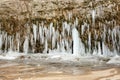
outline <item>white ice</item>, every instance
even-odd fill
[[[111,59],[106,63],[109,64],[116,64],[120,65],[120,56],[116,55],[117,56],[111,57]]]
[[[9,51],[9,52],[2,54],[0,54],[0,59],[7,60],[13,60],[17,58],[22,55],[26,55],[24,53],[20,53],[12,51]]]

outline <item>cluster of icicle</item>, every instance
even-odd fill
[[[96,30],[94,35],[96,39],[94,41],[96,48],[95,46],[93,50],[91,44],[91,34],[89,31],[88,35],[87,46],[88,44],[88,49],[86,52],[86,48],[82,42],[80,36],[82,36],[84,34],[85,28],[90,29],[89,24],[85,23],[83,25],[79,26],[78,25],[78,23],[77,18],[73,25],[72,23],[63,22],[62,29],[62,31],[61,32],[53,26],[53,23],[50,23],[49,27],[44,26],[44,24],[43,24],[39,26],[35,26],[37,25],[33,24],[33,32],[31,36],[32,37],[26,36],[23,43],[21,43],[21,40],[20,35],[18,32],[15,36],[7,35],[7,32],[1,31],[0,34],[0,50],[4,53],[5,53],[11,50],[12,51],[20,52],[20,46],[24,47],[23,48],[23,52],[26,53],[30,53],[30,52],[34,53],[35,51],[34,47],[37,43],[38,45],[37,39],[41,45],[42,43],[44,46],[43,54],[53,50],[60,52],[66,52],[75,54],[80,55],[86,55],[90,54],[92,48],[93,52],[92,54],[105,55],[105,56],[110,55],[114,55],[118,53],[119,53],[120,47],[120,30],[119,26],[114,27],[112,30],[110,29],[105,25],[99,24],[102,25],[104,28],[103,34],[101,34],[102,39],[102,43],[98,41],[96,41],[98,37]],[[107,39],[109,42],[110,38],[112,38],[112,41],[110,42],[113,46],[113,50],[111,52],[110,50],[105,43],[106,39]],[[80,33],[78,32],[77,27],[82,27]],[[48,47],[49,43],[47,42],[50,42],[51,48]],[[112,23],[112,21],[106,23],[110,24]],[[29,47],[29,45],[32,45],[32,48]],[[3,46],[4,44],[4,49],[2,48]],[[81,34],[81,35],[78,34],[82,33]],[[101,43],[102,45],[102,46],[100,45]]]
[[[25,53],[34,53],[35,51],[35,47],[38,43],[45,46],[43,46],[44,48],[43,53],[46,53],[50,51],[51,50],[55,50],[61,52],[71,52],[72,43],[72,39],[68,39],[72,36],[72,27],[67,22],[63,22],[62,31],[63,32],[61,32],[53,26],[53,25],[52,21],[48,27],[44,25],[44,23],[39,24],[39,26],[38,26],[34,24],[33,25],[32,30],[33,30],[31,35],[31,33],[23,36],[25,37],[23,42],[22,40],[21,42],[21,40],[23,37],[20,36],[20,33],[16,33],[16,35],[8,35],[7,32],[3,31],[0,32],[0,50],[4,53],[9,52],[7,51],[12,51],[21,52],[20,48],[22,47],[23,49],[22,51]],[[52,48],[49,48],[49,42],[51,46],[50,47]],[[28,30],[29,32],[29,29],[25,30],[27,31]],[[67,35],[66,33],[67,31]]]
[[[26,35],[25,36],[24,40],[22,43],[20,33],[16,33],[16,35],[8,35],[7,32],[3,31],[0,31],[0,52],[5,53],[9,51],[15,51],[19,53],[20,52],[21,52],[20,48],[22,48],[22,52],[27,53],[34,53],[36,50],[35,46],[38,44],[43,45],[43,53],[49,53],[50,51],[65,52],[77,55],[82,55],[80,56],[89,55],[102,55],[106,56],[110,55],[115,55],[119,53],[120,51],[120,26],[115,23],[117,22],[113,19],[112,21],[106,21],[105,24],[100,23],[99,26],[103,27],[103,32],[101,35],[101,41],[97,41],[98,37],[98,35],[96,31],[94,31],[94,35],[93,35],[95,39],[94,40],[94,46],[95,44],[94,48],[91,43],[92,43],[92,37],[90,29],[91,28],[89,24],[85,22],[82,22],[85,24],[79,25],[78,21],[77,17],[74,23],[61,22],[63,23],[62,24],[61,31],[59,31],[60,26],[58,25],[56,29],[52,22],[48,25],[50,26],[45,26],[43,22],[38,25],[33,24],[32,29],[32,35],[30,32],[30,36]],[[86,29],[87,31],[88,29],[88,36],[86,42],[88,46],[89,47],[85,47],[85,45],[82,41],[81,36],[84,35]],[[107,39],[108,42],[111,38],[111,42],[110,43],[112,44],[113,48],[111,51],[105,43]],[[95,28],[95,12],[93,9],[92,16],[92,18],[93,24],[92,24]],[[111,29],[107,26],[112,25],[113,27],[113,29]],[[76,30],[79,28],[81,28],[81,31]],[[29,28],[28,31],[29,33]]]

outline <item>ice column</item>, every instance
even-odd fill
[[[79,34],[76,28],[73,28],[72,32],[73,44],[73,54],[77,56],[78,55],[80,55],[79,46],[80,48],[79,43]]]
[[[35,25],[33,25],[33,28],[34,40],[36,44],[37,34],[37,26]]]
[[[2,35],[0,33],[0,50],[1,52],[2,44],[3,44],[2,41]]]
[[[28,37],[26,37],[24,42],[23,49],[25,54],[27,54],[29,49],[29,41]]]
[[[95,13],[96,14],[95,10],[92,10],[92,18],[93,26],[95,26],[95,15],[96,17]]]

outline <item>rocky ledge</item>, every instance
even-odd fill
[[[70,18],[71,16],[74,17],[78,17],[82,20],[86,18],[90,18],[91,16],[91,10],[96,10],[97,17],[102,17],[107,18],[109,19],[114,17],[115,18],[120,19],[119,15],[120,11],[120,1],[118,0],[106,0],[108,1],[100,0],[73,0],[75,1],[71,0],[1,0],[0,3],[0,18],[10,18],[12,17],[20,19],[32,18],[33,19],[51,19],[62,18],[64,17],[66,19]]]

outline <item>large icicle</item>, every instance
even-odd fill
[[[72,33],[73,43],[73,54],[77,56],[84,56],[85,54],[85,49],[84,45],[81,40],[79,36],[79,33],[75,27],[72,29]]]
[[[29,41],[28,37],[26,37],[24,42],[23,49],[24,53],[27,54],[29,49]]]
[[[33,28],[34,40],[36,44],[37,34],[37,26],[35,25],[33,25]]]

